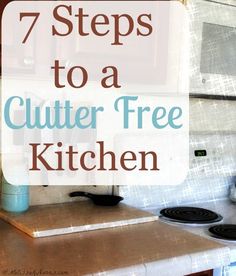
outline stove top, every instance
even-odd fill
[[[231,260],[236,263],[236,240],[231,237],[223,237],[218,233],[219,225],[222,230],[221,225],[231,225],[222,227],[224,232],[232,232],[236,233],[236,220],[235,211],[236,205],[227,199],[220,199],[218,200],[202,202],[193,205],[181,206],[179,207],[162,209],[162,210],[156,208],[151,210],[155,215],[159,215],[160,220],[171,225],[178,227],[184,230],[203,237],[209,239],[225,244],[230,247],[231,253]],[[208,214],[209,212],[216,214],[218,219],[212,221],[206,222],[207,221],[199,222],[199,219],[196,223],[192,221],[192,213],[190,216],[190,221],[185,218],[182,221],[171,218],[168,214],[175,213],[176,208],[180,210],[179,212],[181,213],[185,210],[189,211],[198,210],[206,210]],[[166,212],[168,217],[163,216]],[[202,208],[203,205],[205,209]]]
[[[236,241],[236,225],[234,224],[220,224],[213,226],[208,229],[208,230],[214,238],[216,238],[231,241]]]
[[[161,214],[160,218],[168,221],[177,223],[186,224],[201,225],[205,225],[218,222],[222,220],[223,218],[222,216],[212,211],[206,209],[194,207],[175,207],[171,208],[166,208],[161,210],[160,213]]]

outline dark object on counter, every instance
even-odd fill
[[[197,98],[201,99],[214,100],[223,100],[232,101],[236,101],[236,96],[220,95],[204,94],[195,94],[197,93],[191,94],[190,92],[190,98]]]
[[[236,225],[234,224],[220,224],[213,226],[208,229],[211,234],[216,238],[223,239],[227,240],[236,241]]]
[[[80,196],[90,198],[93,202],[94,204],[104,206],[114,206],[118,204],[119,202],[123,200],[123,197],[118,196],[114,195],[101,195],[84,192],[83,192],[75,191],[77,192],[72,192],[68,195],[71,197],[75,197]]]

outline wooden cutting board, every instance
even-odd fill
[[[81,202],[76,202],[59,204],[36,206],[30,207],[28,211],[20,214],[6,212],[0,209],[0,218],[6,221],[27,234],[34,238],[45,237],[49,236],[66,234],[78,232],[88,231],[127,225],[136,224],[154,221],[158,219],[158,217],[145,211],[139,210],[124,204],[120,204],[116,206],[109,207],[97,206],[89,201],[83,201]]]

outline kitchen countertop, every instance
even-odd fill
[[[120,276],[135,275],[172,276],[174,270],[176,276],[184,275],[225,265],[229,263],[229,249],[223,245],[158,221],[136,225],[132,225],[108,229],[77,233],[66,235],[33,239],[17,229],[3,221],[0,220],[0,275],[8,275],[15,270],[21,272],[57,271],[65,274],[57,274],[59,275],[115,275]]]

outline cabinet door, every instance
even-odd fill
[[[21,34],[17,31],[15,29],[11,24],[7,24],[9,25],[8,27],[9,31],[6,39],[6,36],[3,43],[2,39],[2,31],[1,34],[1,65],[2,63],[2,52],[3,46],[5,49],[5,61],[7,64],[7,68],[4,69],[8,73],[25,73],[30,74],[34,72],[34,44],[27,46],[23,49],[21,51],[17,51],[16,55],[15,43]],[[14,1],[8,0],[2,0],[0,4],[0,15],[2,19],[3,12],[5,8],[9,3]],[[2,21],[1,19],[1,23],[2,25]]]
[[[101,75],[101,69],[108,65],[112,65],[118,68],[121,81],[128,89],[128,93],[143,94],[145,89],[145,94],[149,93],[154,94],[160,93],[166,95],[173,93],[179,93],[186,78],[185,74],[179,74],[183,71],[184,62],[179,62],[185,57],[182,45],[185,41],[185,10],[179,8],[180,6],[174,0],[172,5],[158,1],[148,1],[144,8],[143,4],[128,5],[121,7],[117,2],[116,5],[112,2],[113,7],[109,4],[94,7],[86,1],[83,1],[83,7],[86,12],[91,15],[89,21],[94,14],[105,14],[109,15],[109,27],[106,27],[110,32],[108,36],[103,38],[93,35],[91,31],[91,27],[86,26],[85,31],[91,34],[89,38],[79,36],[78,34],[63,39],[63,47],[60,46],[61,38],[54,37],[55,47],[54,56],[60,60],[63,66],[78,66],[86,67],[89,72],[89,80],[96,81]],[[114,45],[114,22],[111,15],[115,12],[121,14],[131,14],[135,25],[132,35],[122,40],[123,45]],[[146,37],[140,37],[136,36],[137,20],[139,14],[148,14],[152,15],[152,33]],[[75,10],[77,9],[75,3]],[[141,3],[142,1],[136,2]]]
[[[2,19],[2,14],[5,7],[10,1],[11,3],[11,0],[1,0],[0,3],[0,19]],[[1,51],[2,47],[1,43],[2,39],[2,35],[1,30],[0,33],[0,68],[1,68],[2,60],[1,56],[2,57]],[[2,20],[0,20],[0,30],[2,29]],[[1,69],[0,70],[1,73]]]
[[[64,66],[69,64],[74,65],[80,65],[85,66],[90,69],[90,80],[97,80],[98,78],[97,66],[101,65],[103,67],[113,64],[118,68],[123,68],[124,64],[126,68],[125,73],[122,77],[123,81],[126,81],[130,83],[143,83],[143,82],[151,84],[158,82],[160,84],[164,84],[167,77],[168,51],[168,37],[162,28],[158,29],[153,27],[153,32],[149,39],[140,39],[139,44],[137,40],[128,38],[122,41],[126,46],[112,46],[110,45],[114,38],[112,33],[110,40],[105,37],[97,39],[92,34],[89,29],[90,37],[96,42],[96,46],[87,39],[81,37],[76,34],[63,40],[63,48],[60,44],[61,38],[54,38],[55,44],[55,55],[61,62]],[[150,14],[155,18],[161,18],[161,11],[164,9],[159,9],[156,2],[148,2],[145,13]],[[84,9],[91,15],[98,13],[104,14],[102,13],[108,14],[109,6],[104,6],[99,9],[90,5],[83,4]],[[169,25],[170,17],[170,8],[166,7],[166,16],[161,20],[165,21],[165,26]],[[133,14],[143,14],[143,5],[138,6],[133,6]],[[109,28],[113,31],[112,20],[109,18],[111,26]],[[144,72],[149,72],[149,74],[145,76],[145,81],[143,81],[144,77]],[[120,11],[120,13],[124,13],[125,9]],[[117,5],[114,10],[118,10]]]
[[[4,53],[4,71],[8,76],[21,77],[37,75],[42,77],[47,76],[51,71],[49,66],[49,69],[46,63],[49,59],[54,50],[52,41],[47,43],[45,43],[49,33],[45,32],[45,25],[42,23],[37,25],[37,31],[33,31],[30,38],[30,42],[24,43],[26,44],[21,43],[25,36],[25,32],[24,28],[17,28],[20,23],[20,18],[18,15],[18,9],[14,10],[14,7],[11,7],[12,15],[14,14],[14,18],[8,14],[8,16],[4,17],[5,26],[7,26],[7,30],[3,40],[1,40],[1,61],[3,61],[2,57],[2,53]],[[39,11],[34,9],[34,6],[37,7],[37,2],[31,1],[30,6],[32,10],[36,12],[40,12],[41,22],[44,22],[45,18],[47,18],[47,12],[52,2],[42,6]],[[1,1],[0,8],[1,17],[2,16],[4,9],[8,3],[13,2],[8,0]],[[19,8],[19,13],[21,12],[29,12],[22,7],[22,11]],[[19,2],[15,1],[16,5],[19,7]],[[25,21],[23,17],[22,25]],[[1,31],[1,39],[3,35]]]

